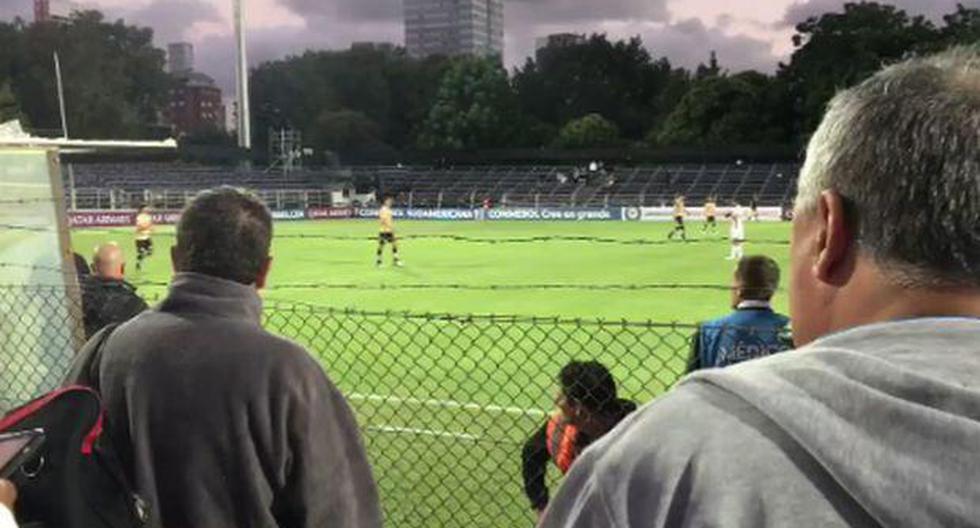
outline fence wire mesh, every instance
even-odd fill
[[[402,527],[533,526],[533,511],[523,489],[521,458],[524,442],[544,424],[554,407],[559,369],[572,360],[598,360],[608,367],[618,383],[620,396],[645,403],[668,388],[685,372],[692,328],[684,325],[479,316],[423,315],[326,310],[301,305],[279,303],[267,306],[266,328],[299,341],[320,359],[326,370],[347,396],[360,421],[380,491],[388,525]]]
[[[522,451],[527,440],[543,427],[555,408],[559,371],[571,360],[597,360],[608,368],[616,381],[619,397],[644,404],[671,387],[687,370],[695,325],[547,318],[447,315],[339,310],[279,301],[265,303],[265,328],[304,345],[347,397],[358,418],[380,491],[387,527],[473,527],[532,526],[535,518],[522,481]],[[0,288],[0,355],[3,365],[0,410],[7,410],[57,386],[67,370],[73,353],[82,344],[78,302],[81,297],[46,287],[7,286]],[[546,477],[553,490],[559,472],[549,463]]]

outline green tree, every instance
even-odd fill
[[[10,87],[9,81],[0,85],[0,123],[22,118],[20,107],[14,94]]]
[[[974,8],[968,8],[959,3],[955,12],[944,16],[944,26],[941,30],[942,40],[942,44],[946,46],[964,44],[975,44],[980,43],[980,9]]]
[[[237,139],[235,135],[224,129],[212,126],[210,126],[194,131],[182,137],[180,141],[181,145],[233,147],[237,145]]]
[[[518,115],[516,101],[505,71],[494,58],[463,58],[457,60],[442,78],[436,99],[423,126],[418,145],[424,149],[450,149],[454,150],[503,147],[512,143],[516,120]]]
[[[351,111],[363,115],[378,127],[382,142],[398,148],[414,145],[421,126],[435,99],[441,77],[448,67],[448,59],[437,57],[419,60],[408,57],[403,50],[356,49],[345,51],[310,51],[301,55],[264,63],[251,72],[252,104],[255,115],[257,144],[265,144],[269,128],[291,127],[302,131],[307,138],[318,137],[318,122],[324,113]]]
[[[353,152],[374,145],[383,143],[382,131],[379,125],[362,112],[346,110],[338,111],[325,111],[318,117],[313,138],[314,144],[320,148],[340,153]]]
[[[108,23],[98,11],[77,12],[67,23],[47,23],[27,25],[22,22],[0,23],[0,65],[8,74],[12,89],[27,120],[38,129],[61,129],[53,57],[56,51],[60,56],[64,81],[69,130],[73,137],[86,138],[144,137],[156,125],[167,101],[169,89],[168,78],[163,70],[164,52],[154,47],[152,30],[127,25],[122,21]]]
[[[791,98],[794,102],[802,127],[798,132],[804,135],[815,129],[823,114],[827,103],[838,90],[861,82],[887,63],[899,61],[909,55],[934,49],[941,35],[933,24],[921,16],[911,17],[905,12],[893,6],[870,2],[844,4],[843,13],[830,13],[811,18],[797,26],[793,42],[796,48],[789,64],[781,65],[779,74],[784,79]]]
[[[614,146],[620,142],[620,133],[616,125],[599,114],[590,114],[584,117],[569,122],[561,130],[556,141],[557,146],[568,149],[587,148],[598,148]]]
[[[666,58],[654,61],[639,38],[613,42],[604,35],[592,35],[584,44],[544,48],[515,73],[513,83],[524,114],[557,128],[574,119],[593,113],[601,114],[617,125],[625,138],[641,139],[653,122],[657,122],[670,111],[671,105],[676,99],[661,97],[679,77]]]
[[[708,76],[696,81],[664,123],[660,131],[650,137],[653,142],[664,145],[711,146],[738,144],[772,144],[786,142],[787,133],[774,112],[777,85],[773,79],[758,72],[749,71],[733,75]]]

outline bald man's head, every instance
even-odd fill
[[[117,243],[113,242],[108,242],[97,247],[94,254],[92,266],[94,275],[101,278],[115,280],[123,280],[125,275],[125,259],[123,251]]]

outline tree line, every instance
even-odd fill
[[[817,125],[827,102],[838,89],[856,84],[885,64],[955,45],[980,43],[980,10],[960,6],[937,23],[886,4],[864,2],[845,5],[842,11],[815,16],[797,25],[792,55],[771,74],[754,71],[731,72],[706,53],[706,62],[695,69],[680,68],[646,48],[639,38],[617,41],[596,33],[577,45],[545,48],[510,73],[495,59],[433,57],[425,59],[409,58],[404,50],[360,47],[344,51],[313,51],[260,65],[251,72],[255,145],[264,145],[270,128],[288,127],[302,131],[307,146],[336,153],[342,160],[391,159],[406,151],[470,151],[512,148],[561,149],[691,147],[706,149],[734,145],[800,145]],[[0,119],[19,117],[37,129],[60,128],[51,53],[59,51],[65,71],[69,126],[76,137],[136,137],[158,129],[171,81],[163,71],[164,53],[152,45],[152,30],[106,21],[98,12],[86,11],[60,24],[0,23]],[[196,142],[221,141],[220,133],[187,139]]]
[[[18,118],[31,128],[45,132],[61,131],[61,124],[53,54],[58,52],[63,74],[68,126],[71,136],[79,138],[135,138],[161,134],[160,118],[168,99],[170,77],[164,72],[165,52],[153,46],[153,30],[127,25],[121,21],[109,22],[97,11],[77,12],[69,23],[28,24],[21,20],[0,23],[0,121]]]
[[[301,130],[315,146],[355,158],[380,153],[415,149],[445,151],[527,148],[583,149],[598,148],[714,147],[736,145],[801,145],[817,125],[828,101],[838,89],[860,82],[885,64],[958,45],[980,43],[980,10],[959,6],[938,24],[890,5],[868,2],[846,4],[842,11],[811,18],[797,25],[792,56],[771,75],[755,71],[729,72],[712,57],[694,70],[677,67],[666,58],[655,58],[638,37],[617,42],[597,33],[578,45],[546,48],[509,73],[494,59],[410,59],[402,52],[364,50],[312,52],[259,66],[252,75],[260,128],[289,126]]]

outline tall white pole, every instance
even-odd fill
[[[68,139],[69,135],[66,114],[66,108],[62,75],[59,57],[56,51],[53,55],[55,69],[59,103],[59,107],[62,127],[63,137],[64,139]]]
[[[234,0],[234,13],[237,47],[236,73],[237,77],[237,130],[239,147],[247,150],[251,149],[251,138],[248,71],[246,45],[246,30],[245,11],[242,5],[243,0]]]

